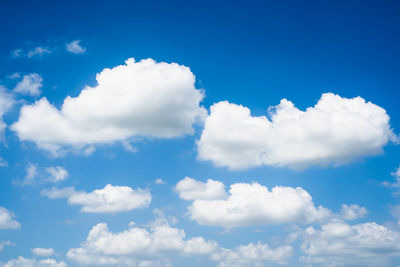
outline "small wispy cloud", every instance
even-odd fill
[[[66,50],[71,53],[76,54],[84,54],[86,52],[86,48],[82,47],[80,44],[81,41],[79,40],[75,40],[71,42],[66,44]]]

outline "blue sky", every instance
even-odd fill
[[[0,123],[0,266],[257,266],[400,266],[400,172],[399,150],[400,109],[398,105],[400,77],[400,5],[394,1],[179,1],[39,1],[2,1],[0,11]]]

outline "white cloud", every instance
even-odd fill
[[[294,223],[308,223],[326,219],[331,216],[331,212],[322,206],[315,207],[311,197],[305,190],[299,187],[295,188],[280,186],[275,186],[270,192],[268,188],[257,183],[248,184],[246,183],[231,184],[228,196],[224,197],[220,194],[221,198],[217,199],[215,194],[206,195],[207,188],[214,186],[220,189],[222,185],[210,180],[207,183],[195,182],[200,183],[200,188],[206,188],[203,192],[195,192],[191,196],[190,191],[180,191],[185,193],[181,198],[194,200],[189,207],[189,212],[191,219],[202,225],[213,225],[222,226],[227,228],[271,224]],[[211,195],[213,199],[206,199]]]
[[[398,220],[398,224],[400,227],[400,205],[394,205],[390,207],[390,212],[394,218],[396,218]]]
[[[383,186],[384,185],[388,187],[393,187],[395,188],[400,187],[400,165],[395,171],[390,174],[395,178],[395,181],[393,182],[389,182],[387,181],[383,182]]]
[[[135,190],[126,186],[114,186],[107,184],[103,189],[99,189],[89,193],[81,191],[76,191],[72,188],[57,189],[45,190],[40,193],[52,199],[63,198],[67,198],[70,205],[81,205],[81,212],[96,213],[116,213],[146,207],[151,203],[151,193],[147,190],[139,189]]]
[[[166,183],[163,179],[159,178],[155,180],[155,184],[161,185]]]
[[[321,226],[320,230],[310,227],[305,230],[301,247],[307,256],[302,258],[303,262],[318,263],[324,266],[391,266],[391,258],[400,256],[400,233],[390,230],[383,226],[375,223],[365,223],[352,226],[343,222],[335,221]]]
[[[189,68],[175,63],[158,63],[151,59],[142,60],[136,63],[133,58],[127,60],[125,65],[121,65],[110,69],[105,69],[96,76],[98,85],[94,87],[85,87],[77,97],[66,97],[60,110],[43,98],[31,105],[25,105],[21,109],[18,121],[11,126],[21,140],[34,142],[41,148],[57,153],[62,146],[68,146],[81,147],[89,145],[122,141],[135,137],[172,138],[194,133],[193,124],[205,116],[206,110],[199,105],[204,96],[203,92],[194,88],[195,78]]]
[[[80,44],[81,41],[79,40],[75,40],[71,42],[66,44],[66,50],[69,52],[76,54],[82,54],[86,52],[86,48],[82,47]]]
[[[284,246],[278,247],[274,249],[270,248],[267,244],[263,244],[259,242],[256,244],[251,243],[245,246],[239,246],[233,250],[229,249],[220,249],[219,253],[215,253],[211,256],[213,260],[219,262],[218,266],[222,267],[226,267],[259,266],[263,266],[269,262],[275,262],[279,264],[287,264],[287,260],[291,257],[293,250],[292,246]]]
[[[37,256],[46,257],[50,256],[54,254],[54,249],[52,248],[34,248],[30,250],[32,251],[31,252]]]
[[[23,76],[22,80],[18,82],[14,89],[15,92],[25,95],[35,96],[39,96],[41,94],[41,90],[39,89],[43,86],[42,83],[43,79],[42,78],[39,74],[35,73],[31,73]]]
[[[32,184],[36,181],[39,176],[38,168],[37,165],[30,163],[29,162],[26,168],[26,174],[23,181],[16,180],[16,184],[23,185],[23,186]]]
[[[35,57],[35,56],[40,57],[46,54],[50,54],[51,52],[47,47],[43,47],[39,46],[34,48],[29,51],[28,50],[27,56],[28,58]]]
[[[108,265],[131,266],[138,266],[149,261],[161,261],[166,262],[171,255],[189,256],[190,255],[208,255],[216,249],[217,245],[215,242],[207,241],[201,237],[185,239],[186,234],[183,230],[171,227],[166,221],[163,220],[147,229],[135,226],[135,223],[130,223],[130,228],[122,232],[117,233],[113,233],[109,231],[107,224],[101,223],[94,226],[89,233],[86,241],[82,243],[81,247],[70,249],[67,254],[68,258],[77,262],[82,265]],[[152,264],[148,266],[154,266],[157,264]]]
[[[211,108],[211,112],[205,122],[205,126],[198,143],[198,157],[202,160],[209,160],[218,166],[226,166],[232,169],[243,169],[262,165],[277,166],[288,166],[292,168],[302,168],[313,165],[343,164],[361,157],[374,155],[382,153],[382,148],[390,141],[398,142],[398,137],[392,132],[389,122],[389,117],[384,109],[359,97],[348,99],[329,93],[322,95],[317,104],[303,111],[296,108],[293,103],[285,99],[281,100],[279,105],[269,109],[269,115],[270,119],[265,116],[252,116],[248,108],[225,101],[214,104]]]
[[[0,85],[0,139],[3,139],[6,126],[5,122],[4,124],[3,118],[4,114],[10,110],[13,106],[15,103],[15,101],[11,94],[7,92],[7,89],[3,86]]]
[[[0,244],[0,251],[1,251],[3,250],[5,246],[13,246],[16,244],[10,241],[1,241]]]
[[[11,50],[10,55],[11,57],[15,58],[23,56],[23,50],[21,49],[16,49],[12,51]]]
[[[25,258],[21,256],[17,257],[19,258],[9,260],[9,261],[5,263],[2,267],[67,267],[66,263],[62,261],[59,261],[59,262],[54,259],[46,259],[38,260],[31,258]]]
[[[227,194],[226,193],[224,183],[210,179],[208,179],[206,183],[201,182],[189,177],[185,177],[184,179],[178,182],[175,188],[176,192],[178,192],[180,198],[187,200],[206,200],[221,199],[226,198]]]
[[[367,213],[367,209],[364,207],[360,207],[360,206],[355,204],[349,205],[343,204],[341,210],[340,214],[342,219],[345,220],[353,220],[364,217]]]
[[[15,217],[14,213],[10,211],[3,207],[0,207],[0,229],[15,229],[20,228],[20,223],[13,219]]]
[[[55,183],[62,181],[64,181],[68,176],[68,171],[64,168],[60,166],[55,166],[53,167],[48,167],[45,169],[49,176],[48,179],[48,181]]]

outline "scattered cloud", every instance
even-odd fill
[[[5,130],[7,126],[3,120],[3,117],[6,112],[7,112],[14,106],[15,102],[14,98],[13,97],[7,90],[5,87],[0,85],[0,138],[1,140],[4,139]]]
[[[1,158],[0,159],[0,167],[8,167],[8,163],[5,159]]]
[[[64,181],[68,176],[69,175],[67,170],[64,168],[60,166],[56,166],[54,167],[47,167],[45,170],[48,174],[49,175],[48,180],[53,183],[58,183],[56,182]]]
[[[400,257],[400,233],[390,230],[383,226],[375,223],[365,223],[352,226],[343,222],[337,221],[322,225],[320,229],[316,229],[312,227],[307,228],[304,232],[301,248],[307,256],[302,257],[302,261],[310,263],[315,263],[324,266],[393,266],[391,260],[395,257]]]
[[[0,229],[15,229],[20,228],[20,223],[15,220],[14,219],[15,216],[14,213],[10,211],[3,207],[0,207]]]
[[[0,251],[1,251],[7,246],[13,246],[16,244],[10,241],[1,241],[0,244]]]
[[[349,205],[343,204],[341,210],[340,214],[342,219],[345,220],[353,220],[358,219],[363,217],[368,213],[366,208],[364,207],[360,207],[360,206],[355,204]]]
[[[60,189],[54,188],[50,190],[45,190],[41,192],[41,195],[49,197],[50,199],[67,198],[70,205],[81,205],[81,212],[94,213],[114,213],[133,210],[140,208],[148,207],[151,201],[151,193],[147,190],[139,189],[135,190],[127,186],[113,186],[109,184],[102,189],[95,190],[89,193],[81,191],[76,191],[72,188],[66,188]]]
[[[50,54],[52,52],[46,47],[39,46],[34,48],[30,50],[29,50],[26,56],[29,58],[36,57],[40,57],[46,54]]]
[[[2,265],[4,267],[67,267],[66,263],[62,261],[57,261],[54,259],[49,259],[51,258],[39,260],[32,258],[25,258],[21,256],[17,257],[19,258],[9,260],[9,261]]]
[[[284,246],[278,247],[274,249],[270,248],[267,244],[263,244],[259,241],[257,244],[251,243],[247,245],[243,245],[238,247],[233,250],[229,249],[221,249],[216,253],[212,254],[212,260],[219,262],[219,267],[228,267],[257,266],[263,266],[269,262],[275,262],[279,264],[287,264],[287,260],[291,257],[293,250],[292,246]]]
[[[79,40],[75,40],[71,42],[66,44],[66,50],[71,53],[76,54],[84,54],[86,52],[86,48],[82,47],[80,44],[81,41]]]
[[[205,126],[200,138],[197,143],[199,159],[212,161],[216,166],[226,166],[232,169],[243,169],[251,167],[266,165],[273,166],[287,166],[293,168],[303,168],[313,165],[333,165],[343,164],[364,156],[370,156],[382,153],[382,149],[389,141],[398,142],[398,138],[393,132],[389,123],[389,117],[384,109],[359,97],[349,99],[330,93],[324,93],[314,107],[310,107],[303,111],[296,108],[292,102],[282,99],[279,105],[269,108],[269,118],[265,116],[252,116],[248,108],[225,101],[217,103],[211,106],[211,111],[205,122]]]
[[[388,187],[392,187],[396,188],[400,187],[400,165],[395,171],[390,174],[395,178],[395,181],[393,182],[389,182],[387,181],[383,182],[383,186],[384,185]]]
[[[158,63],[151,59],[142,60],[137,62],[132,58],[127,60],[125,65],[121,65],[110,69],[105,69],[97,75],[98,86],[84,88],[78,97],[66,97],[60,110],[43,98],[31,105],[25,105],[21,109],[18,121],[11,126],[21,140],[35,142],[39,148],[45,149],[56,155],[63,146],[83,147],[98,144],[111,143],[117,141],[123,141],[135,137],[172,138],[194,133],[193,124],[205,117],[206,111],[200,104],[204,96],[203,92],[195,88],[195,77],[189,68],[175,63]]]
[[[31,249],[31,251],[34,255],[42,257],[46,257],[50,256],[54,254],[54,249],[52,248],[35,248]]]
[[[10,55],[13,59],[14,58],[22,57],[23,55],[23,49],[16,49],[12,51],[11,50]]]
[[[166,183],[163,179],[159,178],[155,180],[155,184],[161,185]]]
[[[214,225],[228,228],[272,224],[295,223],[307,223],[324,220],[331,216],[331,212],[327,209],[321,206],[315,207],[311,197],[305,190],[300,187],[295,188],[280,186],[275,186],[271,191],[266,187],[254,182],[250,184],[246,183],[237,183],[230,186],[229,194],[222,194],[221,189],[224,185],[219,182],[208,179],[207,183],[203,183],[198,186],[199,190],[194,190],[192,196],[189,190],[182,190],[178,191],[183,199],[194,200],[189,207],[189,212],[191,219],[202,225]],[[202,183],[197,181],[192,181],[187,179],[185,183],[193,184]],[[208,192],[220,192],[211,194]],[[220,198],[216,198],[219,194]]]
[[[399,227],[400,225],[400,205],[393,205],[391,206],[390,207],[390,212],[393,217],[397,219]]]
[[[41,90],[39,89],[44,85],[42,84],[43,80],[42,78],[39,74],[35,73],[31,73],[23,76],[22,80],[18,82],[14,89],[14,91],[23,95],[28,95],[36,97],[40,95],[41,94]]]

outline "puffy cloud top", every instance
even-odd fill
[[[198,144],[199,159],[209,160],[218,166],[226,166],[232,169],[242,169],[261,165],[280,166],[288,166],[294,168],[302,168],[312,165],[342,164],[362,156],[375,155],[381,153],[384,145],[390,141],[397,141],[398,137],[393,133],[389,124],[389,117],[384,109],[359,97],[348,99],[331,93],[327,93],[322,95],[317,104],[303,111],[296,108],[293,103],[285,99],[281,100],[280,104],[269,109],[269,115],[270,119],[265,116],[252,116],[248,108],[225,101],[214,104],[211,108],[211,112],[205,122],[205,126]]]
[[[125,186],[113,186],[109,184],[102,189],[95,190],[89,193],[80,191],[76,191],[72,188],[44,190],[41,194],[53,199],[60,198],[67,198],[69,203],[75,205],[82,205],[81,211],[91,213],[114,213],[146,207],[151,203],[151,195],[149,191],[140,189],[134,190],[132,188]]]
[[[322,207],[315,207],[311,197],[305,190],[299,187],[295,188],[279,186],[274,187],[271,191],[266,187],[256,183],[249,184],[245,183],[237,183],[230,186],[229,194],[225,198],[225,194],[219,193],[219,200],[214,193],[212,198],[206,199],[211,195],[207,193],[221,190],[222,183],[208,180],[207,183],[195,182],[201,184],[198,191],[193,191],[192,196],[190,190],[186,191],[179,191],[181,198],[188,199],[193,201],[189,208],[190,217],[198,223],[205,225],[213,225],[222,226],[228,228],[269,224],[292,223],[307,223],[328,218],[332,212]],[[203,187],[203,192],[199,191]]]
[[[43,98],[31,105],[26,105],[21,108],[19,119],[11,127],[18,135],[21,140],[34,142],[40,147],[55,152],[63,145],[79,147],[92,144],[105,143],[120,141],[139,136],[146,137],[171,138],[193,133],[193,124],[205,116],[206,110],[199,105],[205,95],[194,87],[195,77],[189,68],[175,63],[158,63],[151,59],[142,60],[137,62],[131,57],[122,65],[110,69],[106,68],[98,74],[96,78],[98,85],[94,87],[85,87],[77,97],[66,97],[60,110]]]

